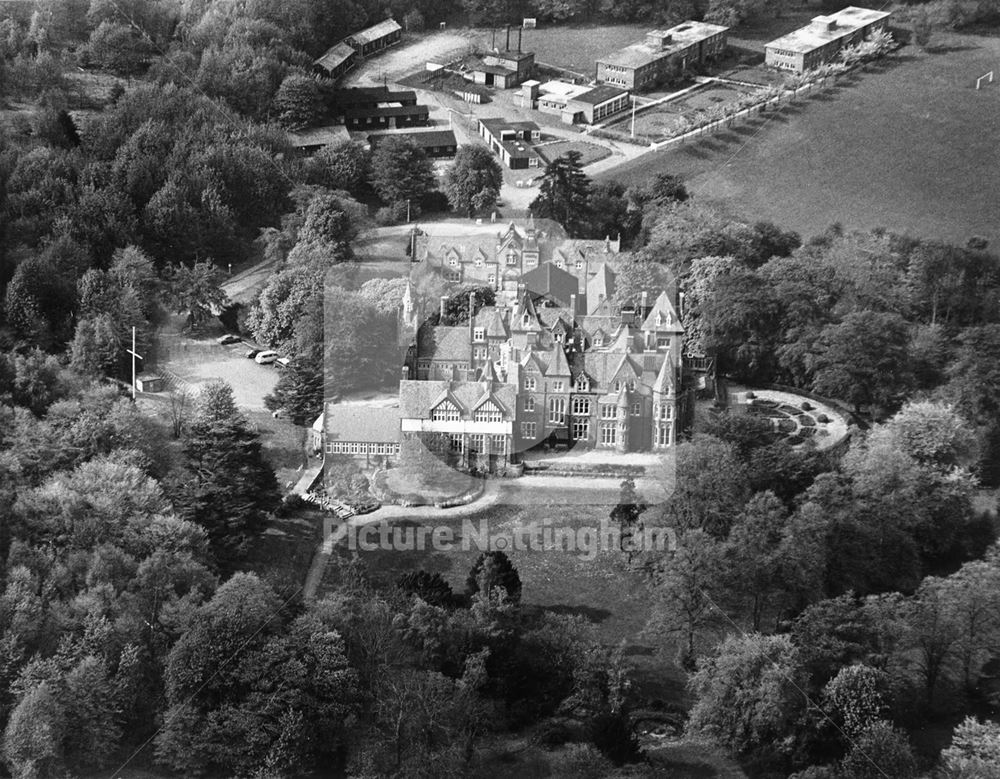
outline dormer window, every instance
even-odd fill
[[[478,254],[475,259],[475,267],[482,267],[483,265],[483,256],[480,254]]]
[[[633,393],[636,389],[636,382],[634,379],[629,382],[628,387],[630,392],[631,390]]]
[[[620,392],[622,388],[622,382],[620,381],[615,381],[614,384],[614,392]]]
[[[554,339],[559,345],[564,344],[565,334],[561,332],[555,332],[554,335]]]
[[[583,261],[578,259],[575,263],[575,269],[580,271],[583,267]]]
[[[507,265],[512,266],[517,264],[517,255],[514,251],[509,251],[506,256]]]
[[[456,422],[460,420],[460,412],[457,406],[446,400],[441,403],[432,410],[431,415],[432,421],[437,421]]]
[[[481,327],[475,327],[474,330],[474,341],[481,341],[485,340],[485,329]]]
[[[503,414],[498,406],[491,402],[486,402],[475,411],[474,418],[476,422],[487,422],[494,423],[503,421]]]
[[[576,391],[581,392],[585,392],[589,391],[589,381],[585,375],[581,374],[576,380],[575,387]]]
[[[456,267],[458,264],[457,258],[455,256],[451,256],[449,259],[449,265],[452,267]]]
[[[524,313],[522,319],[522,325],[526,327],[529,324],[530,318],[528,313]]]

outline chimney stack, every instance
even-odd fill
[[[577,294],[570,294],[570,306],[571,314],[575,320],[577,312]]]
[[[519,55],[522,51],[522,43],[523,25],[518,28],[518,51]]]
[[[507,25],[506,30],[506,40],[505,51],[510,51],[510,25]]]

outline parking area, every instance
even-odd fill
[[[251,344],[240,343],[223,346],[210,339],[175,338],[161,345],[160,368],[171,373],[194,388],[215,380],[224,380],[232,387],[237,405],[249,411],[264,411],[264,396],[272,392],[279,378],[280,370],[273,365],[260,365],[244,356]]]

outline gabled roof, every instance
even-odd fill
[[[642,325],[642,330],[652,330],[664,332],[682,333],[683,329],[676,311],[666,291],[662,291],[654,303]]]
[[[674,394],[675,388],[675,370],[672,359],[668,353],[662,364],[659,372],[652,386],[654,392],[670,395]]]
[[[588,305],[588,314],[596,313],[597,309],[606,303],[610,312],[610,304],[606,302],[615,295],[616,283],[616,274],[609,268],[607,263],[600,263],[594,276],[587,281],[586,290]]]
[[[560,305],[568,307],[571,301],[571,296],[579,294],[579,282],[576,276],[558,267],[551,262],[544,262],[534,269],[524,274],[521,279],[527,290],[556,302]]]
[[[546,377],[553,376],[558,377],[571,375],[571,370],[564,351],[561,347],[557,346],[553,351],[552,357],[545,373]]]
[[[376,41],[402,29],[402,27],[393,19],[387,19],[351,35],[349,38],[359,45],[370,43]]]
[[[538,315],[531,297],[526,291],[515,308],[512,314],[510,325],[510,329],[517,332],[536,331],[540,331],[543,329],[539,320]]]
[[[356,52],[350,45],[345,42],[341,41],[328,49],[324,54],[315,60],[314,64],[330,72],[334,71],[338,67],[350,59],[356,56]]]
[[[475,326],[484,328],[487,337],[498,337],[505,338],[509,336],[509,331],[503,315],[500,309],[492,307],[482,307],[476,315]]]
[[[430,381],[402,380],[400,384],[400,400],[399,415],[404,418],[428,419],[432,409],[447,396],[459,406],[463,416],[467,418],[470,411],[483,396],[483,387],[481,382],[473,381]],[[515,408],[516,388],[509,384],[497,384],[491,394],[500,407],[509,415],[511,409]]]

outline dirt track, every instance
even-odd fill
[[[393,82],[425,67],[427,61],[444,62],[455,58],[472,47],[472,42],[466,31],[458,32],[450,32],[446,31],[422,34],[405,34],[402,43],[383,53],[361,62],[344,80],[344,86],[362,86]]]

